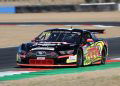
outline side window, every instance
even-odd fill
[[[92,37],[95,41],[97,38],[95,34],[91,34]]]
[[[85,44],[86,44],[86,41],[84,37],[82,37],[82,43]]]
[[[87,33],[84,33],[84,36],[85,40],[90,39],[92,39],[92,37],[90,33],[89,32],[85,32]]]
[[[85,32],[82,38],[82,43],[86,44],[87,43],[87,39],[92,39],[92,37],[90,33],[89,32]]]

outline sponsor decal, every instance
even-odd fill
[[[36,54],[39,55],[46,55],[46,51],[37,51]]]
[[[50,47],[39,47],[35,48],[30,49],[32,50],[54,50],[54,48]]]
[[[45,46],[50,46],[61,45],[59,44],[55,44],[46,43],[42,44],[38,44],[38,45]]]
[[[45,60],[45,57],[37,57],[37,60]]]
[[[77,55],[73,55],[75,56],[69,56],[69,57],[66,62],[69,63],[77,62]]]
[[[85,50],[84,57],[85,55],[84,65],[86,65],[90,64],[95,61],[100,60],[101,60],[102,55],[101,57],[102,52],[101,54],[104,44],[102,41],[100,41],[95,43],[94,43],[91,45],[87,47],[86,44],[84,47],[83,45],[84,52]]]

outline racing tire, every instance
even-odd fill
[[[76,62],[77,66],[78,67],[83,67],[84,66],[84,62],[83,51],[81,49],[77,51],[77,64]]]
[[[101,64],[105,64],[106,62],[106,51],[105,46],[102,51],[102,55]]]

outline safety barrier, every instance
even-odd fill
[[[37,5],[33,5],[27,6],[29,5],[25,6],[14,6],[16,7],[12,6],[7,6],[9,7],[4,6],[0,6],[0,13],[32,13],[47,12],[82,12],[97,11],[95,12],[104,11],[115,11],[120,9],[119,6],[119,4],[113,3],[95,3],[93,4],[87,4],[73,5],[43,5],[45,6]]]
[[[30,13],[33,12],[31,13],[44,12],[84,12],[97,11],[95,12],[104,11],[113,11],[118,10],[118,4],[114,3],[95,3],[93,4],[87,4],[73,5],[53,5],[39,6],[41,5],[33,6],[17,6],[16,8],[16,12],[19,13]]]
[[[16,13],[16,8],[13,6],[0,6],[0,13]]]

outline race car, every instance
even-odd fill
[[[77,66],[75,67],[90,65],[95,63],[98,62],[101,64],[105,64],[107,55],[108,55],[108,46],[107,41],[104,40],[96,37],[95,34],[97,31],[88,30],[84,30],[71,28],[52,28],[54,29],[49,29],[44,31],[33,40],[32,41],[28,43],[24,43],[19,46],[17,54],[17,65],[20,66],[34,66],[41,67],[45,66],[49,67],[54,66]]]

